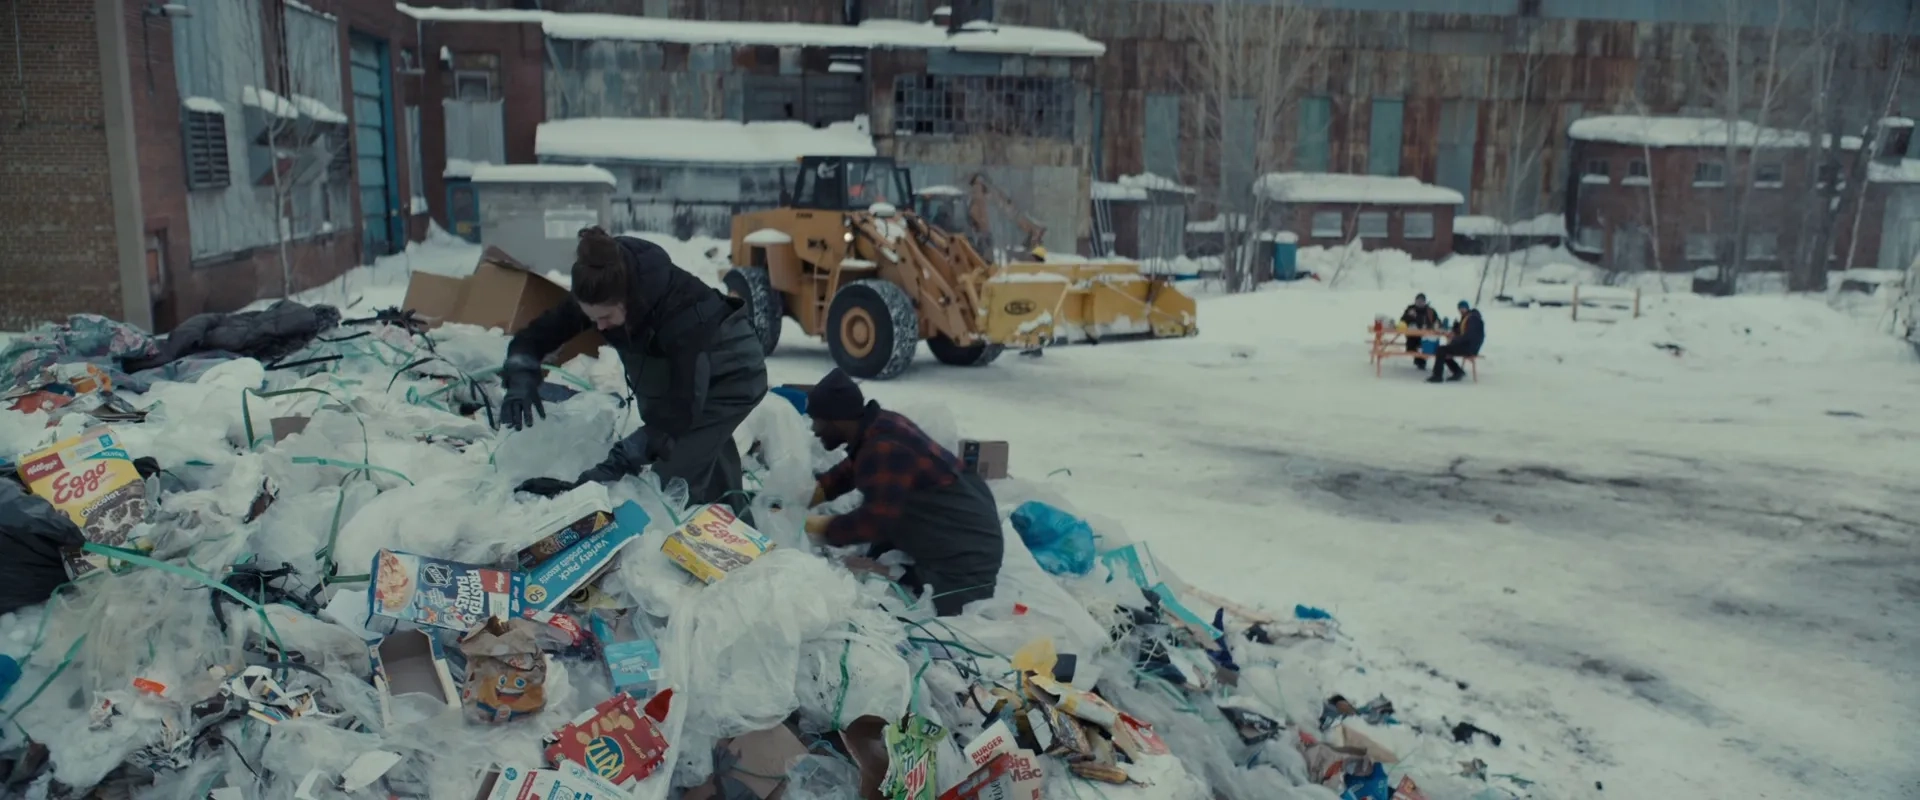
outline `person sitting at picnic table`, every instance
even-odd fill
[[[1413,304],[1407,307],[1400,319],[1404,322],[1409,330],[1431,330],[1439,327],[1438,311],[1430,306],[1424,293],[1416,294]],[[1423,341],[1422,337],[1409,334],[1406,338],[1407,352],[1414,353],[1419,352]],[[1417,355],[1413,362],[1416,369],[1426,369],[1426,358]]]
[[[1477,356],[1484,342],[1484,323],[1481,315],[1466,299],[1458,302],[1460,317],[1454,325],[1448,342],[1439,346],[1431,377],[1426,381],[1430,383],[1441,383],[1443,368],[1451,373],[1445,380],[1456,381],[1463,379],[1464,371],[1454,358],[1462,356]]]

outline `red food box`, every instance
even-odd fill
[[[589,771],[616,785],[624,785],[643,779],[654,772],[664,760],[668,745],[655,720],[642,711],[637,701],[631,695],[619,694],[599,704],[593,710],[554,732],[545,754],[550,763],[569,761],[585,766]]]

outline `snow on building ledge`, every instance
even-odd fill
[[[349,118],[343,113],[318,99],[300,94],[291,94],[291,101],[295,107],[302,115],[323,123],[343,125],[349,123]]]
[[[1284,203],[1330,203],[1376,205],[1460,205],[1465,199],[1462,194],[1452,189],[1426,184],[1415,178],[1335,173],[1271,173],[1256,181],[1254,192],[1272,201]]]
[[[475,162],[470,160],[458,158],[448,158],[443,169],[443,178],[470,179],[475,169],[481,166],[485,166],[490,162]]]
[[[218,101],[211,98],[199,96],[190,96],[182,99],[182,105],[189,111],[205,113],[225,113],[225,107]]]
[[[878,155],[864,115],[854,121],[834,123],[825,128],[814,128],[801,122],[779,121],[741,123],[736,121],[656,118],[584,118],[541,122],[536,133],[536,154],[543,159],[553,158],[632,162],[675,162],[741,164],[791,163],[803,156],[872,157]]]
[[[1576,121],[1569,127],[1570,139],[1656,148],[1675,147],[1724,147],[1728,146],[1729,128],[1724,119],[1699,117],[1620,116],[1591,117]],[[1746,121],[1738,121],[1732,129],[1733,144],[1740,147],[1777,148],[1805,148],[1811,145],[1811,136],[1803,131],[1762,127]],[[1841,148],[1855,151],[1862,146],[1862,139],[1854,136],[1841,137]]]
[[[1196,194],[1196,190],[1170,179],[1151,173],[1123,176],[1116,182],[1093,181],[1091,191],[1093,199],[1098,200],[1143,202],[1149,200],[1149,191],[1169,192],[1190,195]]]
[[[1868,162],[1868,181],[1874,183],[1903,184],[1920,184],[1920,159],[1904,159],[1896,164],[1892,164],[1875,161]]]
[[[1495,236],[1503,234],[1520,237],[1565,237],[1565,218],[1562,214],[1546,213],[1530,219],[1504,224],[1492,216],[1460,216],[1455,218],[1453,228],[1454,234],[1470,236]]]
[[[501,165],[485,164],[473,167],[471,178],[474,183],[570,183],[574,184],[599,183],[611,186],[618,185],[615,176],[606,169],[588,165],[526,164]]]
[[[285,119],[297,119],[300,113],[293,103],[273,91],[252,86],[242,87],[241,104],[259,109],[264,112]]]
[[[508,10],[423,8],[401,4],[398,8],[421,22],[538,23],[550,38],[584,40],[619,40],[708,44],[838,47],[877,49],[949,49],[964,52],[1092,58],[1105,54],[1106,46],[1072,31],[972,22],[959,33],[950,33],[945,26],[902,20],[867,20],[856,26],[761,22],[721,22],[603,14]]]

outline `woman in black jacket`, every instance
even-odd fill
[[[571,483],[546,479],[529,480],[521,489],[549,495],[590,481],[610,483],[650,465],[663,482],[679,477],[687,482],[690,505],[725,501],[748,520],[740,456],[732,434],[769,391],[764,354],[741,299],[726,296],[676,265],[661,247],[636,237],[613,237],[596,226],[580,231],[569,301],[547,311],[513,337],[502,373],[507,392],[500,409],[504,424],[519,431],[545,415],[539,395],[542,359],[582,332],[596,327],[621,359],[630,389],[641,404],[642,429],[614,445],[606,459]]]

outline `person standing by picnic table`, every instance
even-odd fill
[[[1458,302],[1460,317],[1455,323],[1449,340],[1438,348],[1432,374],[1427,383],[1439,383],[1443,381],[1442,374],[1443,368],[1451,373],[1445,380],[1456,381],[1463,379],[1464,371],[1454,358],[1462,356],[1477,356],[1484,342],[1484,322],[1480,313],[1466,299]]]
[[[1416,294],[1413,304],[1407,307],[1400,319],[1411,330],[1432,330],[1438,328],[1439,322],[1438,311],[1430,306],[1424,293]],[[1406,338],[1406,351],[1412,353],[1419,353],[1423,340],[1422,336],[1408,334]],[[1424,370],[1427,365],[1425,357],[1416,356],[1413,362],[1416,369]]]

